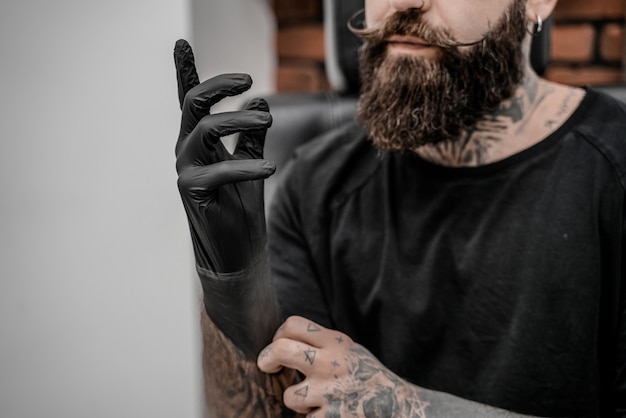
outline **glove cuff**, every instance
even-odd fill
[[[219,273],[197,266],[197,270],[203,290],[203,301],[206,312],[215,325],[248,357],[255,360],[259,352],[272,341],[273,335],[280,324],[278,304],[273,284],[271,280],[271,274],[267,258],[264,257],[240,272]]]

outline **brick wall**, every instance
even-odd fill
[[[578,85],[593,84],[597,85],[616,84],[626,81],[625,53],[626,49],[624,31],[626,12],[626,0],[559,0],[553,16],[551,62],[546,70],[546,78],[567,84]],[[277,20],[277,33],[276,40],[278,59],[278,67],[276,85],[277,91],[284,92],[294,91],[313,92],[328,90],[329,86],[325,76],[324,61],[324,45],[322,0],[272,0],[272,4]]]
[[[280,92],[290,92],[294,91],[309,92],[315,92],[328,90],[328,84],[325,74],[324,62],[325,58],[323,20],[322,0],[273,0],[273,7],[277,21],[276,49],[278,56],[278,64],[276,88]]]
[[[598,85],[617,84],[626,81],[624,77],[624,58],[626,50],[624,28],[626,13],[626,0],[560,0],[553,15],[551,62],[545,74],[548,79],[574,85],[594,84]]]

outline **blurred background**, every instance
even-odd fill
[[[545,71],[545,77],[556,82],[581,86],[587,85],[602,86],[622,85],[625,81],[626,68],[624,64],[626,57],[624,26],[626,0],[559,0],[552,18],[550,42],[550,62]],[[324,1],[331,2],[335,0],[272,0],[277,22],[277,53],[278,57],[277,86],[278,91],[322,91],[328,88],[325,66],[324,38],[322,23]]]
[[[187,38],[194,47],[201,80],[222,72],[248,72],[256,83],[244,97],[226,100],[217,110],[234,109],[253,96],[292,92],[323,92],[331,89],[326,73],[322,0],[110,0],[102,3],[91,0],[3,0],[0,9],[0,418],[200,417],[202,413],[198,315],[200,303],[185,216],[178,197],[173,148],[177,136],[180,115],[172,53],[175,40]],[[551,62],[546,71],[547,78],[575,85],[615,85],[624,83],[624,0],[561,0],[554,16],[551,40]]]

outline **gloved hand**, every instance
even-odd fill
[[[252,83],[250,76],[243,74],[224,74],[199,83],[192,50],[186,41],[180,40],[176,43],[174,54],[182,116],[180,134],[175,148],[179,190],[189,223],[197,269],[203,288],[205,307],[210,319],[245,353],[253,359],[263,346],[269,342],[278,322],[277,305],[274,294],[267,259],[267,243],[263,196],[263,180],[275,172],[275,165],[262,159],[266,132],[272,121],[267,104],[263,99],[252,100],[243,111],[210,114],[211,107],[225,97],[239,94],[249,89]],[[233,155],[227,151],[219,138],[239,132],[238,141]]]

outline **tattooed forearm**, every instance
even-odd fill
[[[305,414],[307,418],[470,418],[524,417],[518,414],[456,397],[450,394],[422,388],[406,381],[387,368],[371,353],[342,332],[325,328],[302,317],[292,316],[279,328],[271,345],[259,355],[258,369],[271,373],[285,367],[296,369],[302,374],[303,380],[288,387],[284,393],[284,402],[290,409]],[[266,390],[263,394],[264,400],[270,392]],[[284,380],[276,383],[282,384]]]
[[[363,416],[367,418],[388,418],[394,417],[413,418],[425,418],[429,403],[421,399],[418,388],[410,385],[391,372],[379,362],[362,346],[356,345],[349,350],[347,357],[342,360],[346,367],[349,378],[337,380],[331,394],[325,395],[328,403],[328,412],[324,418],[339,418],[345,416]],[[333,366],[339,366],[340,362],[334,360]]]
[[[331,394],[326,395],[329,412],[322,418],[339,418],[349,416],[356,416],[370,418],[437,418],[441,417],[452,418],[456,417],[461,418],[479,417],[484,418],[519,418],[527,416],[462,399],[446,393],[427,390],[411,384],[397,376],[378,361],[371,353],[361,346],[354,345],[345,359],[348,377],[337,381]]]
[[[261,372],[254,361],[246,357],[213,323],[202,309],[203,362],[206,407],[210,418],[227,418],[236,417],[240,418],[295,417],[295,413],[285,408],[282,402],[282,395],[286,387],[291,385],[298,381],[298,377],[292,370],[286,369],[277,374],[269,375]]]

